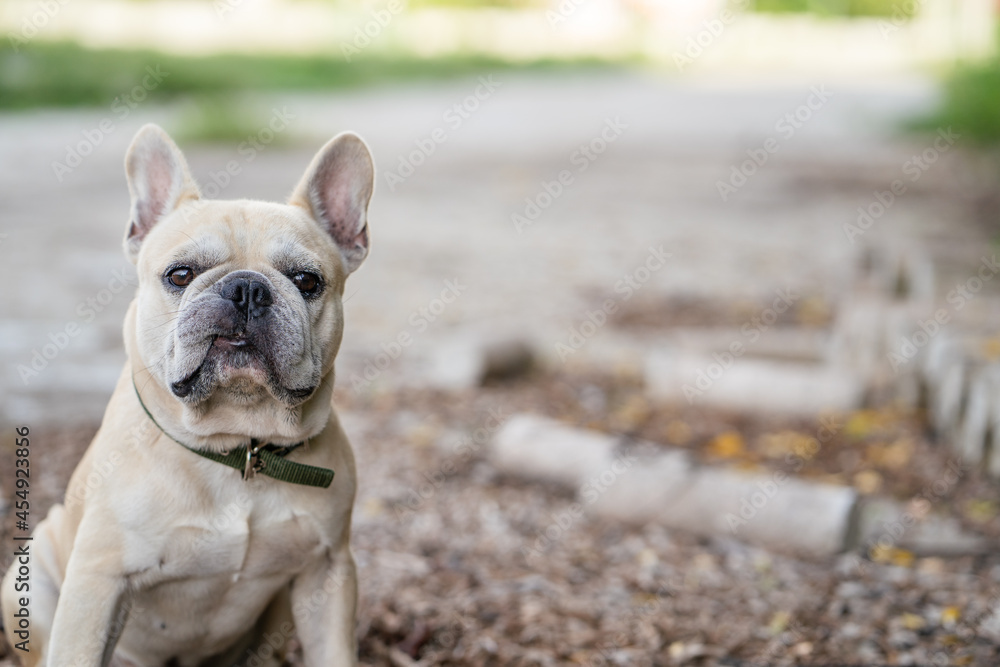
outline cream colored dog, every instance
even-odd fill
[[[19,643],[13,613],[29,595],[30,637],[27,652],[14,650],[27,665],[177,667],[279,664],[294,633],[310,667],[355,665],[356,577],[348,540],[356,482],[352,451],[332,408],[333,364],[342,338],[344,282],[368,253],[367,207],[373,190],[373,163],[364,141],[350,133],[338,135],[318,153],[286,205],[252,201],[203,201],[180,151],[162,129],[148,124],[136,134],[125,161],[133,207],[125,241],[126,254],[137,266],[140,287],[123,323],[127,361],[98,433],[72,476],[64,505],[56,505],[34,531],[29,592],[15,589],[14,567],[3,582],[2,599],[6,631],[12,644]]]

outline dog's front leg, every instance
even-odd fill
[[[68,565],[56,608],[47,658],[47,667],[103,667],[109,664],[118,638],[126,620],[128,607],[125,603],[126,581],[119,568],[110,562],[118,559],[108,558],[108,551],[104,553],[75,548]]]
[[[306,667],[353,667],[357,660],[355,636],[355,618],[357,598],[357,586],[355,565],[349,549],[346,545],[338,551],[332,553],[315,567],[295,577],[292,589],[292,609],[298,636],[303,648]]]

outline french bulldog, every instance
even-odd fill
[[[315,157],[285,205],[249,200],[203,200],[179,148],[161,128],[147,124],[135,135],[125,161],[132,208],[123,248],[137,269],[138,287],[123,326],[127,360],[98,432],[72,476],[65,497],[33,531],[30,579],[18,586],[13,566],[2,584],[3,619],[10,643],[20,642],[13,614],[28,597],[30,643],[13,652],[28,666],[204,667],[280,665],[294,636],[309,667],[356,665],[355,618],[357,583],[349,542],[356,483],[353,453],[332,406],[334,360],[342,339],[344,282],[369,254],[367,211],[374,185],[374,165],[366,144],[352,132],[335,136]]]

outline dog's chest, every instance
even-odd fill
[[[145,535],[136,535],[129,551],[147,564],[143,569],[158,580],[231,578],[234,583],[240,579],[254,579],[278,574],[291,575],[308,565],[331,543],[316,517],[299,509],[273,494],[238,494],[230,498],[223,497],[209,507],[179,514],[156,539],[147,541]]]
[[[326,515],[318,514],[303,503],[294,502],[298,495],[257,488],[254,493],[218,494],[208,503],[203,499],[189,508],[177,508],[160,514],[157,528],[128,530],[128,554],[145,565],[137,570],[133,583],[137,591],[129,617],[128,633],[120,645],[135,653],[163,657],[164,663],[172,656],[187,656],[177,664],[193,664],[226,648],[252,626],[277,592],[298,574],[322,558],[331,541],[333,526]]]

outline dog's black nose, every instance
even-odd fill
[[[274,302],[269,287],[260,281],[240,277],[229,280],[220,290],[220,296],[233,302],[239,312],[249,319],[259,318],[265,314],[268,307]]]

